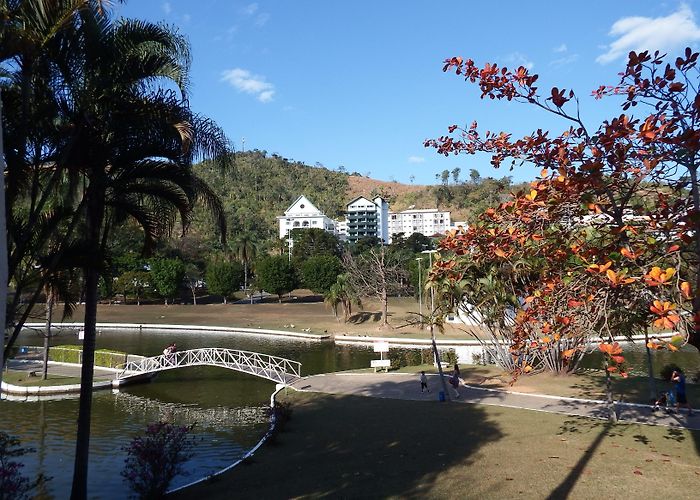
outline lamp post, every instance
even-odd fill
[[[415,259],[418,263],[418,272],[419,284],[418,288],[419,296],[419,305],[420,327],[422,331],[423,325],[422,302],[422,287],[423,285],[421,275],[421,270],[422,266],[421,261],[423,260],[422,256]]]
[[[435,322],[434,317],[435,313],[434,302],[434,289],[431,285],[430,292],[431,303],[430,326],[430,330],[431,340],[434,358],[437,365],[440,379],[445,397],[447,401],[451,401],[451,398],[447,389],[444,377],[441,363],[436,343],[434,331],[434,324]],[[429,265],[432,269],[432,254],[436,253],[436,250],[425,250],[420,253],[429,255]]]

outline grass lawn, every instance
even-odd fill
[[[700,432],[660,427],[620,424],[611,427],[607,422],[524,410],[464,404],[451,404],[288,392],[282,399],[290,402],[293,409],[292,418],[272,443],[268,443],[247,463],[211,482],[187,490],[174,498],[367,498],[546,498],[644,498],[697,498],[697,487],[700,482]]]
[[[362,311],[356,311],[347,324],[335,319],[331,310],[321,301],[310,296],[308,291],[299,290],[294,292],[295,300],[286,299],[281,305],[272,299],[260,304],[230,304],[168,305],[145,305],[101,304],[98,308],[98,322],[107,322],[188,324],[197,325],[279,329],[297,331],[308,329],[317,334],[385,336],[392,337],[430,338],[427,329],[422,330],[416,325],[407,326],[415,320],[418,304],[413,298],[390,298],[389,315],[390,328],[381,328],[381,315],[379,303],[367,300]],[[472,337],[454,326],[447,325],[444,334],[438,333],[438,339],[468,339]],[[84,316],[84,307],[78,306],[73,315],[73,321],[81,321]],[[43,313],[43,303],[33,313],[33,317],[41,317]]]
[[[474,366],[462,365],[460,373],[466,384],[483,387],[517,392],[545,394],[577,398],[601,400],[605,399],[605,376],[603,371],[583,371],[573,375],[563,375],[559,376],[546,373],[541,373],[534,375],[522,376],[511,386],[511,376],[494,366]],[[612,386],[615,399],[635,403],[649,403],[649,383],[647,378],[643,376],[631,376],[626,379],[619,377],[612,378]],[[686,389],[690,403],[696,408],[700,408],[700,385],[687,382]],[[423,369],[428,373],[436,373],[436,369],[431,365],[402,367],[399,372],[418,373]],[[657,391],[664,391],[672,389],[672,383],[656,379]]]
[[[18,370],[8,370],[3,372],[2,380],[9,384],[20,386],[48,386],[61,385],[80,384],[80,377],[68,377],[49,373],[46,381],[41,378],[41,372],[38,372],[40,376],[29,376],[29,372]]]

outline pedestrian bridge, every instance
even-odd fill
[[[215,366],[230,369],[270,380],[280,384],[290,385],[301,377],[301,363],[283,358],[254,352],[220,348],[201,348],[182,351],[150,357],[142,357],[128,361],[117,375],[117,380],[126,380],[133,377],[138,377],[163,371],[192,366]]]

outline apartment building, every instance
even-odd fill
[[[390,243],[389,223],[389,207],[387,201],[380,197],[377,197],[373,200],[361,196],[349,202],[346,206],[347,234],[347,241],[354,243],[361,238],[374,236],[379,238],[386,244]]]
[[[394,234],[403,233],[405,238],[415,233],[420,233],[426,236],[431,236],[439,234],[443,234],[450,229],[451,224],[450,211],[440,211],[436,209],[409,209],[399,212],[389,212],[389,234],[393,236]]]

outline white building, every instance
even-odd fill
[[[376,237],[382,240],[386,244],[390,243],[389,223],[389,207],[387,201],[380,197],[376,197],[373,201],[361,196],[348,203],[346,207],[347,233],[347,240],[352,243],[364,237]]]
[[[389,212],[389,234],[392,236],[399,233],[403,233],[405,238],[415,233],[420,233],[426,236],[441,235],[451,228],[450,211],[440,211],[436,209],[409,209],[401,212]]]
[[[341,241],[346,241],[348,234],[348,222],[346,218],[342,220],[338,220],[334,221],[335,223],[335,233]]]
[[[335,222],[324,214],[316,207],[302,194],[296,200],[285,212],[283,216],[278,216],[279,226],[279,238],[286,238],[293,229],[303,229],[316,228],[335,233]]]

